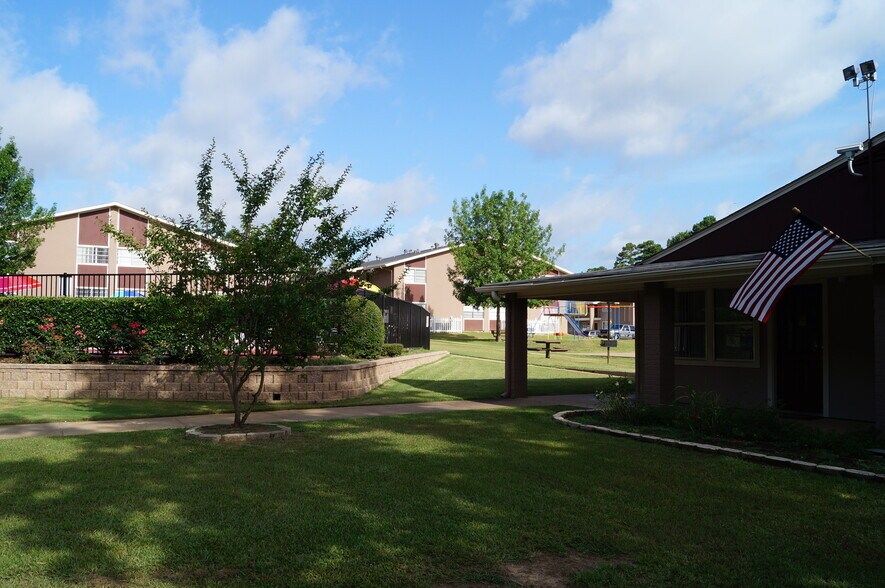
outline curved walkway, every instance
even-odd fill
[[[537,396],[516,399],[462,400],[399,404],[375,405],[255,412],[248,418],[251,423],[328,420],[380,416],[403,415],[466,410],[485,410],[515,407],[546,406],[569,406],[583,408],[597,407],[599,403],[593,394]],[[0,426],[0,439],[10,439],[32,437],[86,435],[91,434],[186,428],[210,424],[229,423],[233,421],[233,413],[119,420],[39,423]]]

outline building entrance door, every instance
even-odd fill
[[[816,414],[823,414],[823,378],[822,287],[818,284],[789,287],[778,304],[777,313],[777,409]]]

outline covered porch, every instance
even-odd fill
[[[506,305],[505,396],[520,397],[529,394],[527,374],[527,303],[529,299],[585,300],[607,300],[636,303],[636,386],[640,400],[648,404],[668,404],[691,388],[715,392],[723,404],[747,407],[769,407],[800,415],[871,422],[885,430],[885,265],[885,241],[863,244],[870,260],[841,245],[828,252],[799,282],[790,287],[767,325],[753,321],[726,308],[732,294],[759,263],[762,254],[754,254],[649,264],[629,268],[490,285],[479,290],[499,295]]]

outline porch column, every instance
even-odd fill
[[[505,390],[503,396],[507,398],[523,397],[528,395],[527,382],[527,299],[517,299],[516,294],[507,294],[506,298],[505,349]]]
[[[636,367],[639,378],[639,398],[644,402],[651,405],[667,404],[672,402],[674,394],[673,357],[673,327],[674,295],[672,290],[663,287],[662,283],[649,283],[641,294],[639,306],[641,310],[640,334],[638,338]]]
[[[885,431],[885,266],[875,265],[873,269],[873,330],[874,398],[874,419],[877,430]]]

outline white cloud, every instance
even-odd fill
[[[373,254],[381,257],[385,257],[400,254],[407,250],[424,249],[437,245],[444,245],[444,234],[448,219],[435,219],[425,216],[407,224],[396,222],[396,226],[406,226],[405,230],[395,231],[393,235],[386,238],[374,248]]]
[[[103,64],[107,70],[123,74],[131,81],[141,83],[160,77],[173,60],[173,48],[192,36],[204,37],[207,33],[199,24],[197,13],[188,0],[123,0],[116,3],[107,21],[108,54],[103,57]]]
[[[722,132],[735,132],[801,116],[834,96],[842,86],[841,68],[883,45],[880,27],[885,18],[885,2],[815,0],[718,2],[615,0],[610,10],[597,21],[578,30],[552,53],[538,56],[505,73],[526,110],[511,126],[509,136],[540,152],[557,153],[568,150],[593,151],[616,149],[630,156],[673,153],[721,140]]]
[[[424,209],[438,199],[432,187],[433,179],[426,176],[418,169],[411,169],[390,182],[374,182],[358,177],[349,177],[343,185],[339,194],[342,205],[347,206],[357,206],[361,212],[370,212],[376,216],[388,206],[395,204],[400,217],[407,216]]]
[[[593,178],[587,175],[574,188],[557,200],[544,207],[541,212],[542,223],[553,225],[553,242],[558,243],[576,236],[585,235],[602,230],[614,230],[613,227],[620,226],[625,219],[633,216],[632,205],[633,199],[631,195],[620,189],[600,189]]]
[[[545,0],[507,0],[505,5],[507,10],[509,13],[509,21],[511,24],[525,21],[535,7]]]
[[[56,68],[30,73],[19,72],[10,65],[16,60],[0,48],[0,112],[0,123],[5,138],[14,136],[26,166],[34,169],[38,178],[54,173],[82,176],[106,171],[112,163],[117,146],[99,129],[100,115],[98,106],[85,88],[64,81]]]
[[[306,24],[299,12],[283,7],[273,13],[265,25],[255,30],[235,30],[222,41],[210,36],[198,24],[175,39],[179,44],[170,47],[169,59],[181,70],[180,92],[173,109],[160,120],[154,129],[131,148],[132,160],[142,168],[151,170],[153,179],[141,184],[116,186],[125,202],[134,201],[162,214],[172,215],[191,210],[194,197],[194,179],[201,156],[213,138],[217,141],[219,153],[244,149],[255,171],[272,161],[276,150],[296,138],[296,142],[284,165],[292,173],[298,173],[306,159],[309,143],[304,133],[322,113],[323,107],[339,99],[347,90],[377,80],[370,68],[362,66],[341,50],[325,50],[309,40]],[[217,166],[219,185],[230,184],[219,161]],[[218,195],[235,206],[235,195],[228,191]]]

